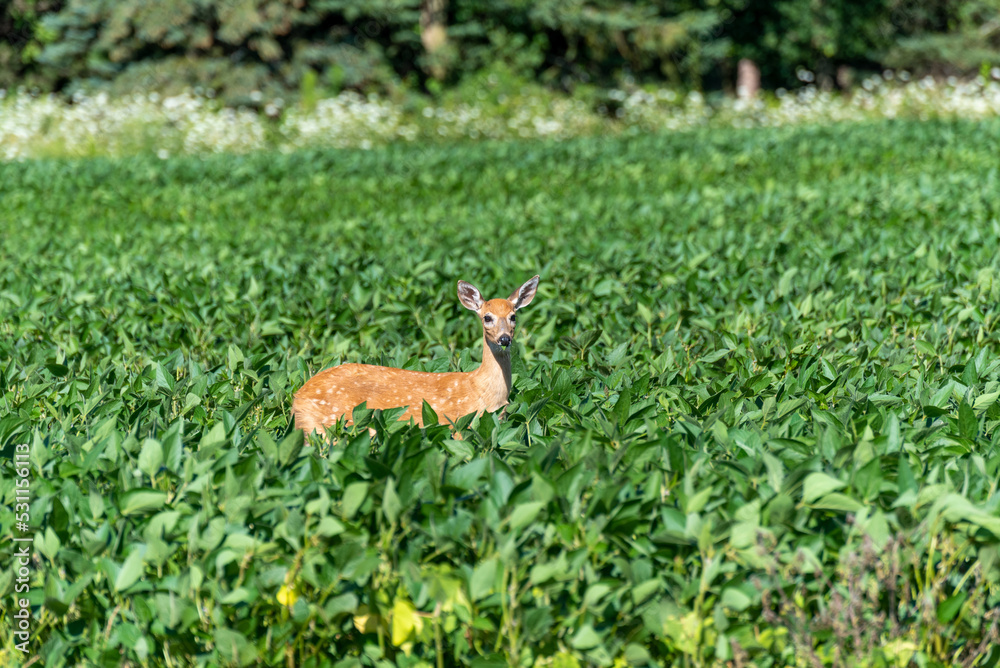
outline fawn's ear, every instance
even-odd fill
[[[474,286],[464,281],[458,280],[458,296],[461,303],[468,309],[478,312],[482,307],[484,302],[480,293]]]
[[[528,305],[532,300],[536,292],[539,280],[539,276],[537,275],[527,281],[507,299],[513,304],[516,310]]]

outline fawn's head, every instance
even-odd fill
[[[458,281],[458,295],[462,305],[478,314],[482,323],[486,342],[494,353],[506,351],[511,344],[516,322],[516,311],[528,305],[534,297],[539,279],[537,275],[526,282],[506,299],[499,298],[484,301],[478,289],[464,281]]]

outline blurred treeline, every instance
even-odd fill
[[[108,90],[119,93],[158,90],[168,93],[191,87],[217,91],[229,102],[246,103],[262,97],[313,95],[349,89],[392,94],[416,89],[437,93],[484,76],[502,74],[569,91],[580,86],[627,86],[653,82],[687,89],[732,91],[739,59],[749,58],[759,66],[764,88],[796,85],[806,69],[820,86],[850,86],[851,73],[901,67],[916,74],[973,74],[1000,64],[1000,0],[636,0],[628,3],[605,0],[89,0],[0,0],[0,88],[25,87],[42,91]]]

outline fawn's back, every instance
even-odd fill
[[[353,408],[365,401],[368,409],[384,409],[396,407],[409,407],[399,418],[404,420],[412,418],[422,426],[422,402],[426,400],[442,420],[454,419],[479,409],[467,391],[467,382],[462,373],[433,373],[362,364],[345,364],[322,371],[315,376],[295,395],[294,406],[296,425],[308,433],[334,423],[343,415],[349,416]]]

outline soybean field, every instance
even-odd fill
[[[199,157],[38,160],[0,164],[0,613],[0,664],[59,666],[799,666],[991,666],[1000,661],[1000,344],[997,337],[1000,296],[1000,122],[996,121],[885,121],[791,128],[723,129],[562,141],[400,144],[368,151],[327,149]],[[508,415],[460,419],[460,440],[446,424],[421,428],[363,408],[326,440],[305,437],[288,423],[292,396],[313,373],[340,362],[365,362],[432,371],[473,370],[481,357],[481,327],[455,296],[458,278],[503,297],[536,273],[542,275],[537,296],[519,316]],[[27,654],[15,636],[22,597],[31,615]],[[19,536],[32,539],[28,566],[18,567]]]

